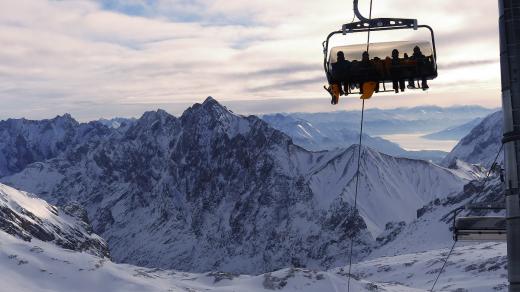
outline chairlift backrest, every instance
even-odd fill
[[[492,241],[505,241],[507,232],[506,225],[506,221],[505,217],[463,217],[455,219],[454,230],[454,236],[456,241],[477,241],[481,242]]]

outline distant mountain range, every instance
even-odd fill
[[[326,150],[331,150],[341,148],[346,148],[359,143],[359,131],[346,128],[338,128],[332,125],[321,123],[316,126],[310,122],[303,119],[294,117],[292,115],[274,114],[276,115],[266,115],[261,117],[273,127],[283,132],[291,137],[294,143],[307,149],[315,151]],[[438,163],[447,155],[447,152],[431,150],[415,151],[408,151],[402,148],[397,144],[379,137],[372,137],[364,133],[362,139],[362,144],[378,151],[382,153],[394,156],[431,161]]]
[[[367,109],[365,112],[365,133],[372,136],[408,133],[431,133],[467,123],[479,117],[484,117],[498,110],[485,108],[478,106],[457,106],[453,107],[421,106],[423,107],[388,109]],[[334,129],[339,130],[344,129],[359,130],[360,115],[360,111],[335,111],[337,112],[317,113],[297,113],[283,114],[291,117],[301,119],[309,122],[316,127]],[[263,115],[264,118],[271,115]]]

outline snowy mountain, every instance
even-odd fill
[[[68,249],[78,251],[84,251],[97,256],[108,257],[109,255],[107,246],[103,239],[93,233],[85,211],[78,205],[72,203],[60,208],[50,205],[43,200],[25,192],[22,192],[2,184],[0,184],[0,230],[26,241],[38,240],[53,243],[58,246]]]
[[[203,104],[195,104],[178,119],[163,111],[147,112],[124,132],[115,132],[86,141],[49,160],[33,163],[17,174],[2,178],[5,183],[33,192],[53,203],[64,204],[70,201],[79,201],[86,209],[96,232],[105,238],[110,246],[112,257],[117,261],[152,267],[175,268],[180,270],[202,272],[215,270],[257,274],[290,266],[297,267],[324,268],[346,264],[350,237],[356,236],[356,258],[363,257],[375,243],[374,237],[383,231],[388,222],[413,220],[416,209],[436,198],[443,198],[459,192],[470,177],[426,162],[387,156],[366,148],[362,148],[363,158],[358,205],[361,217],[352,208],[357,147],[342,150],[311,152],[293,144],[291,138],[254,116],[244,117],[233,113],[209,97]]]
[[[488,116],[481,122],[466,136],[459,142],[448,156],[443,160],[442,165],[449,167],[458,159],[473,164],[480,164],[486,167],[490,167],[501,146],[503,121],[503,115],[501,110]],[[498,161],[503,162],[503,154],[501,154]]]
[[[432,200],[451,196],[461,191],[464,184],[475,177],[466,176],[467,172],[457,172],[453,170],[444,169],[424,161],[389,156],[364,147],[362,151],[360,171],[358,209],[372,235],[375,237],[385,230],[387,222],[409,222],[416,218],[416,210]],[[310,175],[309,182],[312,189],[320,198],[320,204],[325,204],[339,196],[346,198],[348,203],[353,204],[355,189],[355,177],[358,146],[353,146],[329,161]]]
[[[326,150],[331,150],[337,148],[346,148],[359,143],[359,132],[354,130],[344,129],[338,131],[334,128],[320,127],[316,127],[311,123],[305,120],[281,114],[269,115],[261,117],[273,127],[283,132],[291,137],[294,143],[307,149],[315,151]],[[381,138],[374,138],[367,135],[363,135],[363,144],[382,152],[389,153],[400,153],[405,151],[396,144]]]
[[[94,122],[81,124],[74,120],[70,115],[67,114],[62,116],[58,116],[52,119],[36,121],[23,119],[9,119],[5,121],[0,121],[0,177],[12,174],[20,171],[33,162],[42,161],[55,157],[64,152],[69,148],[79,144],[83,143],[93,137],[99,137],[109,134],[109,129],[99,123]]]
[[[450,127],[446,129],[433,133],[422,136],[425,138],[433,140],[459,140],[466,136],[476,126],[484,119],[482,118],[476,118],[468,122],[458,126]]]
[[[316,126],[310,122],[300,118],[296,118],[290,115],[276,114],[272,115],[264,115],[262,118],[275,128],[290,136],[295,144],[309,150],[317,151],[322,150],[332,150],[338,148],[346,148],[359,143],[359,132],[346,128],[339,128],[326,124],[318,124],[321,126]],[[440,151],[406,151],[397,144],[378,137],[374,137],[364,134],[362,138],[362,144],[381,152],[389,155],[415,159],[419,159],[436,162],[440,162],[444,158],[447,153]]]

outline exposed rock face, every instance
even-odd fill
[[[92,254],[103,257],[109,257],[108,246],[100,237],[92,233],[92,229],[86,216],[86,212],[79,205],[71,204],[62,209],[48,204],[44,201],[24,192],[22,192],[2,184],[0,184],[0,229],[10,234],[20,238],[26,241],[30,241],[34,238],[44,241],[52,242],[61,247],[72,250],[79,251],[85,251]]]
[[[81,124],[75,121],[70,115],[66,114],[52,119],[36,121],[23,119],[11,119],[4,121],[0,121],[0,177],[12,174],[21,171],[28,165],[35,162],[42,161],[55,157],[69,149],[94,137],[98,137],[107,135],[111,132],[109,128],[97,122],[94,122]]]
[[[293,144],[290,138],[254,116],[244,117],[232,113],[209,97],[203,104],[195,104],[178,119],[161,110],[147,113],[123,130],[92,138],[67,149],[55,158],[29,165],[22,172],[3,178],[4,182],[36,193],[51,202],[62,205],[75,200],[86,208],[95,230],[107,240],[115,260],[146,266],[165,267],[199,272],[215,270],[244,273],[261,273],[289,266],[300,267],[327,267],[346,263],[351,236],[356,238],[355,255],[362,256],[368,252],[374,241],[371,233],[383,228],[388,221],[411,220],[409,214],[435,197],[442,197],[458,192],[466,181],[449,170],[421,161],[395,158],[364,148],[361,174],[360,213],[352,209],[355,166],[357,159],[357,147],[329,152],[310,152]],[[382,198],[387,202],[393,202],[390,211],[383,212],[371,205]],[[382,219],[377,219],[377,214],[383,214]]]

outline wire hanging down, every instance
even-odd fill
[[[354,206],[354,210],[357,210],[357,200],[358,194],[359,178],[361,158],[362,138],[364,118],[364,113],[365,101],[363,98],[362,103],[361,118],[360,129],[358,149],[358,156],[356,176],[355,191]],[[354,236],[351,236],[350,242],[349,259],[348,281],[347,282],[347,291],[350,291],[350,284],[352,265],[352,260],[354,240]]]
[[[455,241],[454,241],[452,246],[447,256],[444,261],[443,266],[441,268],[440,272],[438,273],[436,278],[430,291],[431,292],[433,292],[433,288],[434,289],[437,282],[440,277],[440,276],[444,270],[445,267],[448,261],[448,260],[452,253],[454,249],[457,242]]]
[[[365,99],[363,99],[362,102],[361,117],[359,137],[358,152],[358,156],[356,176],[355,191],[354,206],[354,210],[357,210],[357,202],[359,182],[359,178],[361,158],[362,148],[362,143],[363,127],[364,119]],[[347,291],[350,292],[350,285],[352,266],[352,261],[354,240],[354,236],[351,236],[350,244],[349,257],[349,266],[347,286]],[[371,21],[372,17],[373,0],[370,0],[370,7],[369,18]],[[369,51],[370,43],[370,29],[367,36],[367,52]]]

